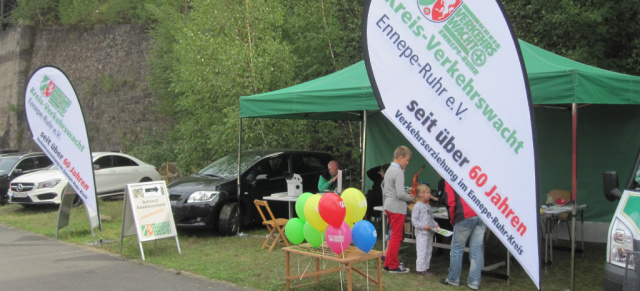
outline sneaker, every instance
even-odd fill
[[[472,290],[478,290],[479,288],[479,286],[478,286],[467,284],[467,287]]]
[[[425,270],[425,271],[416,272],[420,275],[427,276],[435,275],[435,272],[433,272],[429,270]]]
[[[383,266],[382,269],[384,271],[389,272],[389,268],[385,266]]]
[[[449,282],[447,278],[444,278],[440,280],[441,283],[447,285],[455,286],[459,286],[459,283],[457,283]]]
[[[391,269],[390,268],[389,273],[406,273],[410,272],[410,269],[405,267],[401,265],[397,268],[395,269]]]

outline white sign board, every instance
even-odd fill
[[[165,181],[154,181],[144,183],[128,184],[126,189],[122,224],[121,249],[122,251],[122,241],[125,236],[137,235],[142,258],[145,259],[141,242],[171,237],[175,237],[178,250],[180,254],[180,248],[167,189]]]
[[[534,146],[529,93],[524,65],[517,41],[511,30],[498,1],[431,0],[372,0],[366,7],[363,27],[363,45],[368,74],[383,113],[419,152],[473,209],[511,252],[539,288],[540,280],[538,234],[538,209]]]

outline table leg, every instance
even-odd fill
[[[543,262],[546,266],[548,259],[548,236],[549,234],[548,223],[547,219],[542,219],[542,221],[544,228],[544,234],[543,232],[544,240],[544,260]]]
[[[286,289],[289,290],[290,290],[290,253],[287,251],[285,251],[285,265],[286,283]]]
[[[347,263],[347,268],[348,286],[348,290],[351,291],[352,289],[352,265],[351,263]]]
[[[581,222],[581,242],[582,248],[581,257],[584,258],[584,251],[585,253],[584,244],[584,224],[583,213],[583,209],[580,210]]]
[[[381,257],[378,257],[377,260],[377,264],[378,282],[378,290],[381,291],[382,291],[382,268]]]
[[[553,260],[553,238],[552,234],[553,230],[554,223],[553,225],[551,218],[549,221],[549,228],[550,226],[549,234],[551,237],[550,236],[549,247],[549,259],[548,264],[552,264]]]
[[[320,259],[318,258],[316,258],[316,271],[317,273],[320,269]],[[316,277],[316,281],[319,282],[320,280],[320,275],[317,275]]]
[[[383,245],[382,252],[386,254],[386,227],[386,221],[387,223],[386,215],[385,211],[382,211],[382,216],[381,214],[382,220],[382,235]]]
[[[288,209],[289,219],[292,219],[293,218],[293,214],[292,205],[294,202],[288,202]]]

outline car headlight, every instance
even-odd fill
[[[52,188],[56,186],[61,180],[62,179],[52,179],[54,180],[50,180],[39,183],[37,188],[39,189],[44,188]]]
[[[188,197],[187,202],[187,203],[202,202],[206,202],[211,201],[215,198],[216,198],[219,193],[218,191],[198,191],[193,193]]]
[[[614,265],[624,268],[627,260],[628,253],[633,252],[633,238],[630,229],[620,220],[616,218],[612,229],[612,233],[610,238],[609,251],[609,262]],[[632,258],[629,258],[629,269],[634,269],[633,261]]]

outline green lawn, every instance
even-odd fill
[[[284,252],[278,249],[271,252],[259,249],[267,232],[264,227],[243,230],[244,236],[221,237],[213,233],[180,231],[178,236],[182,254],[178,254],[174,238],[143,243],[146,262],[179,272],[190,272],[212,279],[230,282],[240,286],[266,290],[281,290],[285,288]],[[121,201],[100,201],[99,205],[103,223],[103,231],[94,237],[89,230],[88,221],[83,207],[73,208],[71,215],[71,228],[60,231],[60,239],[67,242],[104,250],[116,254],[120,252],[120,239],[123,207]],[[57,208],[39,209],[26,209],[17,205],[0,206],[0,223],[54,238],[56,234]],[[433,255],[430,268],[438,274],[426,277],[413,274],[391,274],[383,272],[384,290],[411,290],[422,289],[455,290],[459,288],[442,285],[439,280],[445,277],[449,260],[447,251]],[[605,257],[605,244],[585,243],[585,254],[576,256],[576,290],[603,290],[603,265]],[[570,252],[554,251],[554,265],[542,268],[542,286],[544,290],[570,290]],[[483,276],[481,290],[535,290],[535,286],[521,267],[514,261],[510,269],[510,281]],[[340,290],[342,281],[346,290],[346,273],[342,272],[323,276],[319,284],[307,285],[299,290]],[[485,261],[487,265],[502,261],[506,258],[506,250],[493,236],[485,245]],[[141,261],[136,236],[124,238],[122,256],[128,259]],[[408,267],[415,271],[415,245],[404,243],[400,253],[400,260]],[[291,255],[291,267],[293,272],[303,272],[308,266],[310,271],[314,266],[309,258]],[[366,282],[362,277],[354,275],[354,290],[374,289],[373,285]],[[372,262],[358,264],[359,269],[372,275],[376,272],[376,263]],[[466,281],[469,259],[465,256],[463,268],[462,281]],[[93,246],[100,238],[111,243]],[[331,268],[337,263],[327,262],[320,267]],[[500,267],[495,271],[506,274],[508,268]],[[374,249],[381,249],[382,244],[379,240]]]

